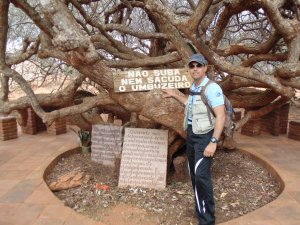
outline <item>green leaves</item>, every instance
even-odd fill
[[[81,146],[85,146],[87,147],[91,145],[91,134],[90,132],[85,130],[81,128],[79,129],[81,130],[76,131],[72,128],[69,128],[76,133],[77,133],[78,136],[80,140],[81,144]]]

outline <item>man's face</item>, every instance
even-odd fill
[[[207,68],[207,66],[196,62],[192,62],[187,66],[189,66],[189,70],[190,74],[194,80],[202,80],[202,78],[204,78]]]

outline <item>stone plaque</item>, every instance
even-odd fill
[[[162,189],[166,187],[167,160],[168,138],[168,131],[164,130],[131,128],[125,128],[125,133],[123,147],[120,170],[119,183],[119,187],[133,186],[145,187],[149,188]]]
[[[103,125],[97,124],[92,126],[92,142],[91,151],[92,149],[91,156],[92,160],[100,163],[104,165],[113,166],[115,162],[115,158],[120,156],[121,152],[122,139],[121,130],[121,126],[111,125]]]

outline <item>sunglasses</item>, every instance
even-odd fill
[[[197,68],[201,68],[205,66],[206,65],[203,65],[199,63],[197,64],[190,64],[188,65],[190,69],[192,69],[196,67]]]

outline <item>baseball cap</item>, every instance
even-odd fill
[[[207,65],[208,63],[207,61],[202,54],[193,54],[189,59],[188,64],[190,64],[192,62],[197,62],[203,65]]]

